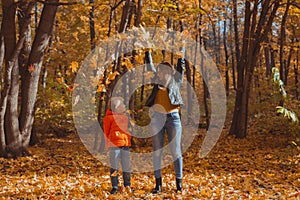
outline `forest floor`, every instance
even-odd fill
[[[53,135],[43,135],[40,143],[30,148],[32,156],[15,159],[8,159],[0,158],[0,199],[300,199],[300,150],[290,145],[291,139],[278,132],[254,128],[250,128],[246,139],[235,139],[232,135],[227,135],[228,130],[225,126],[224,132],[211,152],[204,158],[199,158],[199,148],[202,142],[203,135],[199,135],[192,145],[184,155],[184,163],[183,192],[178,194],[175,191],[175,179],[172,166],[163,169],[163,193],[156,195],[150,193],[154,185],[154,179],[152,173],[132,173],[132,185],[133,193],[127,193],[122,186],[118,195],[109,195],[111,187],[109,173],[109,168],[104,166],[87,151],[76,134],[71,134],[65,137],[59,138]]]

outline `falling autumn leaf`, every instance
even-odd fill
[[[115,71],[115,72],[109,74],[107,80],[112,81],[116,78],[117,75],[119,75],[119,72]]]
[[[35,66],[32,64],[31,63],[28,67],[28,71],[31,73],[35,70]]]
[[[98,84],[97,92],[106,92],[106,89],[104,84]]]
[[[78,94],[75,98],[74,103],[73,101],[73,106],[76,106],[78,104],[80,97]]]
[[[136,122],[134,119],[132,119],[129,121],[131,126],[135,126]]]
[[[134,67],[134,66],[130,60],[130,58],[124,58],[124,60],[122,63],[123,66],[126,66],[127,69],[130,70]]]
[[[61,84],[62,84],[66,81],[64,81],[64,77],[56,77],[57,82]]]
[[[93,76],[94,77],[90,77],[91,85],[93,88],[98,86],[99,84],[99,79],[98,78]]]
[[[70,66],[70,68],[73,73],[77,72],[77,71],[79,67],[79,66],[78,62],[72,62]]]
[[[69,91],[69,92],[73,92],[73,91],[75,87],[75,85],[73,84],[69,86],[67,86],[67,87]]]
[[[94,57],[93,56],[90,60],[89,65],[93,70],[97,69],[97,65],[98,67],[97,63],[97,59]]]

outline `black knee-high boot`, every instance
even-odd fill
[[[156,185],[152,192],[152,193],[156,194],[161,192],[162,190],[162,178],[160,177],[161,178],[156,178],[155,181],[156,181]]]
[[[111,176],[112,188],[111,192],[109,193],[113,194],[116,194],[118,190],[118,176]]]
[[[177,189],[176,190],[177,192],[182,190],[182,179],[180,179],[176,178],[176,187]]]
[[[130,172],[123,172],[123,175],[124,187],[130,186],[131,185],[130,180]]]

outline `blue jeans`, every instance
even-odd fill
[[[130,186],[130,154],[129,147],[110,147],[110,152],[109,150],[110,158],[110,166],[111,164],[110,172],[112,187],[117,189],[118,187],[118,175],[117,177],[118,170],[118,165],[120,160],[122,168],[123,174],[124,186]]]
[[[180,117],[178,112],[174,112],[167,114],[160,113],[158,112],[154,112],[151,118],[150,130],[152,137],[153,154],[153,158],[154,174],[156,179],[162,177],[161,167],[162,163],[162,157],[164,142],[164,135],[165,129],[168,137],[169,147],[172,155],[176,177],[177,178],[182,180],[182,164],[181,141],[182,129]]]

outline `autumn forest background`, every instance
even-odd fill
[[[189,0],[185,1],[169,0],[44,0],[2,0],[0,46],[1,86],[0,107],[0,199],[300,199],[300,128],[299,123],[300,109],[300,85],[299,81],[300,53],[300,0],[227,0],[219,1]],[[72,107],[74,100],[73,92],[79,86],[75,84],[76,75],[85,59],[100,43],[116,36],[120,42],[114,56],[108,55],[112,60],[98,78],[90,83],[90,87],[96,88],[93,103],[97,106],[95,119],[86,118],[85,120],[94,120],[101,125],[113,88],[122,75],[128,72],[132,74],[137,66],[146,65],[150,62],[145,56],[147,52],[152,51],[154,64],[165,60],[175,65],[179,57],[184,58],[186,62],[185,79],[192,87],[196,96],[187,88],[187,99],[198,102],[201,112],[200,121],[187,121],[198,127],[193,142],[183,155],[184,163],[183,192],[175,193],[175,179],[172,166],[163,169],[163,193],[156,195],[150,193],[154,183],[153,173],[132,173],[132,193],[121,192],[117,195],[109,195],[110,187],[109,168],[101,163],[94,155],[108,154],[103,145],[103,136],[99,131],[89,126],[83,128],[92,140],[92,153],[82,144],[74,124]],[[211,114],[211,95],[202,75],[193,64],[188,56],[198,51],[194,49],[185,49],[181,53],[147,48],[140,48],[128,53],[125,46],[121,44],[122,37],[127,31],[136,30],[144,31],[148,27],[154,27],[192,38],[197,44],[195,48],[204,49],[210,56],[220,73],[226,93],[227,110],[225,123],[219,140],[206,157],[199,157],[199,150],[210,124]],[[129,102],[128,115],[132,117],[131,124],[147,124],[148,110],[143,106],[150,91],[148,85],[137,89],[132,96],[125,100]],[[135,138],[132,152],[151,152],[151,140]],[[123,79],[124,92],[134,76]],[[95,63],[89,66],[96,71],[99,66]],[[192,112],[194,108],[188,107],[188,112]],[[184,45],[178,44],[182,50]]]

